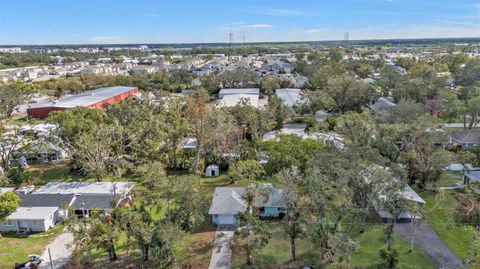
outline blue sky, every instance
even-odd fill
[[[71,44],[106,43],[159,43],[226,42],[231,28],[235,42],[242,42],[244,36],[246,42],[334,40],[343,39],[344,32],[350,32],[350,39],[462,37],[480,37],[480,0],[154,0],[0,0],[0,44]]]

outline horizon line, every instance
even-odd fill
[[[221,42],[178,42],[156,43],[151,42],[125,43],[62,43],[40,44],[0,44],[0,46],[12,47],[33,46],[76,46],[80,45],[91,46],[106,46],[119,45],[123,46],[130,45],[207,45],[211,44],[226,45],[244,45],[267,44],[277,44],[281,43],[288,44],[307,43],[324,42],[351,42],[374,41],[393,41],[426,40],[438,40],[443,39],[447,40],[462,39],[479,39],[480,41],[480,36],[476,37],[429,37],[421,38],[423,37],[407,38],[388,38],[354,39],[345,40],[343,39],[315,40],[281,41],[269,41],[243,42],[236,42],[230,43],[225,41]]]

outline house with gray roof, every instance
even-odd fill
[[[215,225],[239,225],[240,221],[238,217],[238,213],[246,212],[248,207],[244,198],[247,192],[246,188],[240,187],[216,187],[209,212],[212,217],[212,223]],[[260,184],[257,189],[254,206],[255,210],[253,213],[260,217],[281,217],[285,212],[285,203],[283,199],[283,190],[276,189],[270,184]]]
[[[0,232],[18,232],[22,231],[33,232],[44,232],[53,227],[58,220],[56,214],[58,207],[19,207],[16,211],[7,217],[6,220],[0,223]]]
[[[457,130],[459,131],[454,131],[450,132],[451,140],[451,144],[456,145],[458,145],[462,147],[462,149],[471,149],[479,145],[480,145],[480,130]]]
[[[464,183],[467,184],[476,182],[480,182],[480,168],[475,168],[466,172],[465,173],[463,179],[464,179]]]
[[[299,104],[300,100],[300,95],[301,89],[285,88],[283,89],[277,89],[275,92],[277,97],[281,100],[286,107],[292,107]]]

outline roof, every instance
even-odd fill
[[[7,219],[11,219],[12,220],[17,219],[21,219],[36,220],[45,219],[49,216],[56,212],[58,209],[58,207],[19,207],[16,211],[7,217]]]
[[[283,104],[288,107],[291,107],[297,104],[300,100],[300,94],[301,90],[299,89],[285,88],[283,89],[277,89],[276,92],[276,96],[283,101]]]
[[[403,191],[401,193],[402,197],[405,199],[416,202],[422,204],[426,204],[426,202],[411,188],[408,184]]]
[[[235,106],[240,103],[244,100],[246,100],[247,104],[253,107],[258,107],[259,96],[258,95],[250,94],[228,94],[223,97],[219,102],[220,107],[231,107]]]
[[[209,210],[209,214],[225,214],[229,215],[231,214],[235,215],[240,212],[245,212],[247,208],[247,204],[242,198],[246,192],[245,188],[239,187],[216,187],[212,200],[212,204]]]
[[[259,184],[258,189],[262,194],[264,190],[266,193],[266,195],[257,195],[255,202],[256,207],[285,207],[286,205],[284,199],[284,192],[282,189],[278,189],[272,186],[272,184],[267,183],[265,184]]]
[[[373,106],[374,109],[381,111],[383,111],[390,108],[396,107],[396,104],[392,101],[386,98],[382,97],[381,96]]]
[[[480,130],[460,130],[458,131],[454,131],[450,132],[451,135],[454,140],[460,143],[465,144],[480,144]]]
[[[0,190],[0,195],[2,195],[8,192],[12,192],[16,189],[13,187],[1,187]]]
[[[480,169],[476,170],[471,170],[465,173],[465,177],[468,177],[470,180],[475,181],[480,181]]]
[[[110,194],[115,193],[119,194],[123,194],[127,193],[135,186],[136,182],[96,182],[92,183],[84,182],[50,182],[45,185],[36,191],[35,194],[46,193],[55,194],[53,193],[64,194]]]
[[[97,209],[113,209],[112,205],[116,205],[121,197],[118,195],[115,196],[112,194],[83,194],[78,196],[73,203],[72,207],[77,210],[82,209],[88,210]]]
[[[22,207],[60,207],[64,204],[70,205],[75,194],[19,194],[21,200],[19,205]]]
[[[221,89],[219,93],[219,97],[220,99],[224,97],[225,95],[238,94],[244,94],[259,95],[260,93],[260,92],[259,88],[229,88],[227,89]]]
[[[69,96],[51,101],[33,104],[29,108],[43,108],[48,107],[67,108],[71,108],[75,107],[80,106],[86,107],[100,102],[127,92],[137,89],[136,87],[117,86],[113,87],[105,87],[83,92],[75,95]]]

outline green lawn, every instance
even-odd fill
[[[0,268],[6,268],[11,269],[16,262],[23,262],[28,260],[28,255],[33,254],[42,255],[43,252],[46,246],[50,241],[54,239],[56,235],[60,234],[63,229],[63,225],[59,225],[45,233],[36,233],[31,235],[27,237],[21,237],[13,233],[6,233],[2,234],[3,237],[0,241]]]
[[[466,259],[470,254],[470,248],[472,240],[472,234],[463,226],[455,223],[454,217],[454,213],[458,203],[453,196],[457,193],[454,191],[450,191],[446,192],[445,197],[435,207],[435,194],[429,191],[423,191],[418,194],[427,202],[426,206],[427,212],[426,220],[432,228],[452,250],[456,254],[462,259]]]
[[[379,255],[379,249],[386,247],[383,224],[373,224],[367,228],[366,232],[362,234],[354,234],[355,239],[358,243],[357,248],[348,260],[336,265],[329,265],[328,268],[384,268],[382,261]],[[268,223],[273,233],[272,238],[264,249],[254,253],[254,259],[255,265],[259,268],[278,268],[281,266],[291,266],[290,255],[290,244],[279,222],[273,221]],[[409,248],[409,243],[400,238],[394,237],[394,247],[399,250],[400,256],[400,262],[397,268],[435,268],[433,261],[423,251],[416,249],[412,252],[408,252]],[[310,265],[316,268],[324,268],[325,266],[318,262],[318,250],[315,245],[305,239],[301,239],[297,241],[297,262],[296,266],[303,265]],[[241,268],[245,262],[245,255],[242,248],[238,244],[234,246],[233,261],[233,268]]]
[[[456,184],[456,183],[463,182],[463,172],[459,172],[445,171],[441,176],[437,184],[439,186],[452,186]]]

